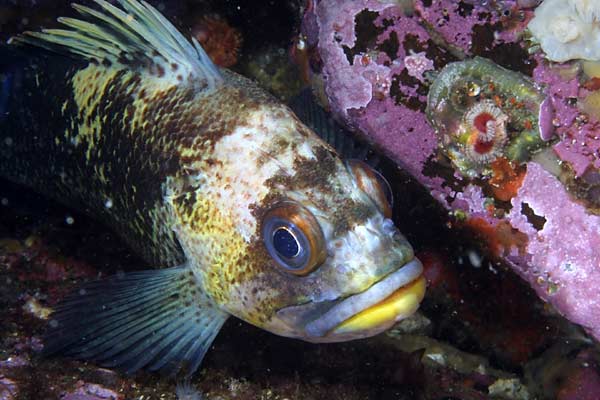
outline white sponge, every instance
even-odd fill
[[[553,61],[562,62],[574,59],[580,59],[596,61],[600,60],[600,1],[596,0],[544,0],[540,6],[535,10],[535,15],[528,25],[529,30],[537,42],[539,42],[548,59]]]

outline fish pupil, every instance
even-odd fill
[[[298,242],[295,236],[286,227],[281,227],[276,230],[273,235],[273,245],[275,249],[282,257],[287,258],[293,258],[299,255],[300,249]]]

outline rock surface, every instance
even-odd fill
[[[597,77],[584,73],[578,61],[557,65],[549,62],[540,54],[529,55],[524,34],[532,14],[531,5],[508,1],[466,2],[417,0],[409,12],[396,2],[331,0],[314,2],[304,16],[302,31],[320,64],[311,71],[334,115],[347,126],[366,136],[415,178],[449,212],[451,225],[469,229],[484,240],[489,254],[510,267],[533,287],[539,297],[551,304],[563,315],[587,329],[595,338],[600,338],[600,293],[595,289],[600,282],[600,189],[599,114],[596,104]],[[432,115],[427,97],[429,89],[444,66],[476,56],[487,58],[509,70],[519,72],[545,100],[539,103],[539,115],[511,117],[504,127],[509,132],[500,136],[499,151],[486,153],[492,144],[483,140],[474,144],[476,161],[484,164],[477,171],[459,166],[450,145],[452,141],[463,140],[465,134],[445,137],[431,125]],[[465,88],[466,96],[492,102],[503,112],[526,109],[530,105],[519,102],[520,85],[507,92],[500,92],[501,76],[488,76],[486,88]],[[519,122],[528,127],[522,132],[511,132]],[[468,140],[461,147],[472,152]],[[528,144],[535,139],[538,145]]]

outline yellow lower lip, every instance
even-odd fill
[[[424,296],[426,285],[425,278],[421,276],[409,284],[398,289],[389,296],[380,302],[356,314],[343,322],[334,329],[332,333],[348,333],[373,329],[401,318],[409,315],[415,312]]]

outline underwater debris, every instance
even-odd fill
[[[30,297],[23,306],[23,310],[37,318],[44,320],[47,320],[52,312],[52,309],[44,306],[34,297]]]
[[[527,389],[522,382],[518,379],[512,378],[508,379],[504,379],[500,378],[488,387],[489,395],[495,398],[517,400],[530,400],[530,395]]]
[[[477,57],[473,59],[452,63],[445,66],[436,78],[429,91],[426,112],[431,123],[440,137],[440,147],[462,175],[471,178],[492,175],[491,163],[501,157],[520,164],[529,160],[531,154],[547,144],[544,138],[549,138],[547,128],[540,120],[547,120],[549,110],[544,109],[545,97],[527,77],[501,67],[486,59]]]
[[[594,0],[544,0],[535,10],[535,15],[528,25],[528,29],[533,36],[534,42],[539,43],[547,58],[553,61],[562,62],[577,59],[600,61],[600,3]]]

